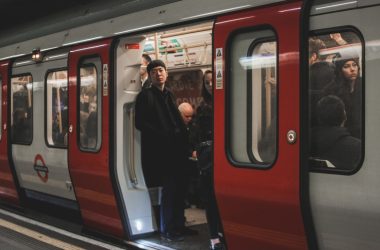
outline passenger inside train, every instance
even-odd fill
[[[15,143],[20,144],[27,144],[31,143],[32,137],[32,100],[33,95],[32,90],[32,80],[31,76],[21,76],[19,77],[14,77],[11,79],[13,92],[13,108],[12,133],[12,138]]]
[[[331,163],[338,169],[349,170],[354,166],[358,164],[360,159],[360,150],[361,144],[360,140],[351,135],[345,125],[347,118],[347,114],[344,103],[339,97],[333,95],[329,95],[321,98],[317,103],[316,112],[319,124],[318,127],[313,128],[312,134],[311,155],[320,158],[325,159]]]
[[[315,169],[322,168],[327,166],[338,170],[352,171],[359,165],[362,154],[361,151],[361,142],[362,134],[361,130],[363,116],[362,111],[362,80],[361,76],[362,54],[362,44],[358,36],[354,30],[345,30],[338,33],[319,34],[309,38],[309,89],[311,140],[311,155],[313,159],[318,159],[319,162],[311,161]],[[322,135],[321,131],[330,131],[329,139],[338,137],[343,128],[346,130],[345,134],[354,140],[339,139],[333,143],[320,143],[327,138]],[[342,109],[344,109],[344,118],[335,123],[331,115],[328,122],[326,119],[328,111],[322,109],[332,109],[331,103],[334,99],[336,103],[334,107],[340,107],[340,112],[335,108],[336,117],[342,116]],[[350,147],[350,155],[355,158],[349,161],[345,160],[345,154],[335,154],[330,151],[337,147],[343,151]],[[335,157],[325,155],[329,150]],[[321,160],[329,161],[328,164],[321,164]],[[335,126],[336,130],[331,129],[330,126]],[[325,98],[332,95],[336,98]],[[340,103],[341,101],[344,107],[341,107]],[[337,97],[340,101],[336,101]]]
[[[167,67],[168,77],[165,85],[175,96],[175,106],[185,113],[184,122],[191,127],[191,123],[186,123],[193,117],[186,111],[196,110],[203,101],[202,93],[204,72],[208,72],[207,75],[211,74],[211,27],[210,23],[206,23],[200,25],[146,35],[143,42],[142,59],[140,70],[140,75],[142,82],[144,81],[141,68],[145,70],[145,62],[148,55],[151,60],[161,59]],[[205,244],[210,244],[204,237],[208,234],[203,227],[207,221],[204,206],[200,201],[201,192],[199,188],[200,177],[198,171],[195,157],[191,157],[194,150],[194,145],[186,158],[192,158],[186,165],[185,190],[182,196],[182,206],[186,207],[184,220],[187,227],[175,237],[165,235],[164,239],[168,239],[177,242],[183,240],[183,235],[188,240],[198,238],[197,241],[205,240]],[[150,191],[152,210],[157,212],[157,207],[161,202],[162,189],[153,187],[149,183],[151,176],[143,176],[148,183],[148,187]],[[161,224],[159,217],[159,213],[156,212],[157,225]],[[203,235],[197,236],[198,229]],[[141,88],[143,92],[146,87],[144,85]],[[190,109],[182,110],[184,106]],[[158,43],[158,50],[154,49]],[[161,232],[158,226],[158,232]],[[185,243],[176,243],[179,244],[187,244]]]
[[[95,149],[97,145],[98,127],[98,123],[97,100],[98,92],[96,80],[96,72],[92,66],[81,68],[81,85],[80,89],[81,93],[80,98],[80,141],[81,147],[88,149]]]

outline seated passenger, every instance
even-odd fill
[[[311,156],[315,158],[327,160],[331,162],[337,169],[348,170],[354,169],[359,163],[361,156],[361,141],[358,139],[352,136],[344,126],[344,124],[347,118],[343,101],[338,97],[333,95],[329,95],[322,98],[318,103],[316,108],[318,121],[320,125],[312,130],[311,139]]]

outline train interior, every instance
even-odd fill
[[[212,53],[212,22],[204,23],[129,37],[121,38],[118,42],[116,49],[116,98],[115,107],[116,113],[115,117],[116,169],[119,186],[129,225],[131,237],[138,238],[148,233],[158,232],[159,228],[158,223],[159,213],[157,213],[161,192],[161,187],[147,187],[145,182],[140,159],[140,135],[134,126],[134,101],[141,88],[141,78],[140,73],[142,54],[149,55],[152,60],[159,59],[165,62],[169,73],[167,87],[175,94],[177,106],[183,102],[189,102],[195,111],[202,100],[201,92],[203,72],[211,69]],[[191,237],[192,244],[207,244],[207,231],[205,214],[202,206],[198,199],[199,185],[196,163],[192,163],[193,169],[190,179],[190,185],[188,189],[186,216],[187,226],[196,227],[203,235],[196,237]],[[152,243],[167,244],[159,240],[159,236],[153,236],[143,239]],[[186,241],[178,244],[190,244]],[[175,247],[182,248],[181,245]]]

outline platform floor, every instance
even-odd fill
[[[175,249],[184,250],[208,250],[208,232],[204,210],[195,208],[185,210],[185,214],[187,221],[187,226],[198,231],[200,235],[192,236],[187,236],[184,241],[178,242],[168,242],[161,239],[159,233],[155,233],[143,238],[132,241],[115,241],[103,239],[90,235],[84,234],[81,225],[76,223],[31,211],[21,211],[0,207],[0,250],[41,250],[60,249],[75,250],[88,249],[93,250],[112,249],[116,250],[123,249],[167,250]]]

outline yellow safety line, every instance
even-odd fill
[[[0,219],[0,226],[4,227],[22,234],[35,239],[42,242],[46,243],[61,249],[68,250],[84,250],[84,248],[81,248],[71,244],[58,240],[32,230],[26,228],[7,221]]]

